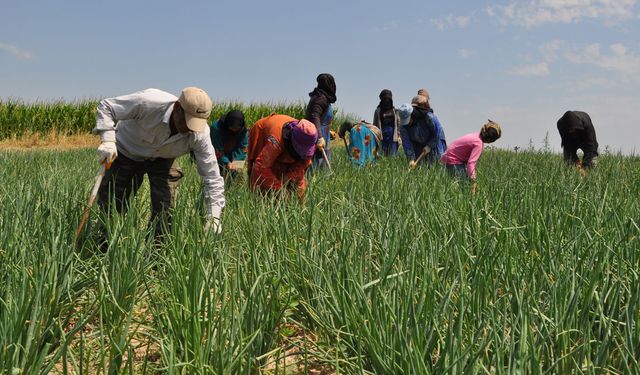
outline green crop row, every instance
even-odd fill
[[[472,196],[468,185],[453,180],[440,168],[409,169],[403,159],[385,159],[366,169],[353,168],[341,147],[333,149],[333,174],[320,172],[310,176],[307,204],[254,196],[243,179],[227,185],[222,236],[205,236],[201,224],[201,181],[189,159],[179,159],[186,174],[178,193],[171,239],[158,249],[147,238],[148,186],[144,185],[126,216],[103,216],[95,209],[80,249],[75,249],[75,232],[97,169],[93,150],[18,152],[0,153],[0,374],[36,373],[183,374],[254,374],[338,373],[343,374],[640,373],[640,221],[640,159],[610,155],[602,156],[599,168],[582,180],[576,170],[565,167],[558,155],[487,150],[478,164],[478,194]],[[95,244],[97,222],[104,222],[111,241],[105,255]]]

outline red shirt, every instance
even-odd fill
[[[254,189],[258,188],[263,191],[273,191],[281,189],[291,182],[297,189],[299,196],[303,196],[306,189],[305,173],[312,160],[296,160],[285,150],[282,139],[282,131],[286,123],[298,120],[286,115],[273,114],[257,121],[250,130],[249,135],[248,158],[247,164],[250,188]]]

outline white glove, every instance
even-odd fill
[[[208,218],[204,226],[205,233],[210,232],[214,234],[222,234],[222,227],[220,219],[221,213],[221,208],[217,206],[211,206],[208,210]]]
[[[431,150],[431,149],[429,146],[425,146],[423,149],[423,151],[425,154],[429,154]]]
[[[117,156],[117,148],[115,142],[111,141],[103,141],[97,149],[98,153],[99,163],[110,163],[114,161]]]
[[[316,147],[321,149],[325,149],[326,145],[326,143],[325,139],[321,136],[317,139]]]
[[[222,226],[219,218],[209,218],[205,224],[204,227],[205,234],[209,232],[218,235],[222,233]]]

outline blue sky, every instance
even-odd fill
[[[392,89],[395,107],[410,100],[420,87],[430,90],[433,108],[443,124],[449,141],[480,128],[487,117],[503,125],[503,137],[496,145],[502,147],[527,147],[530,141],[539,148],[548,132],[551,148],[560,151],[556,120],[568,109],[588,111],[594,122],[601,148],[638,154],[640,103],[640,3],[635,0],[393,1],[327,0],[322,2],[296,1],[112,1],[1,1],[0,23],[0,98],[19,98],[29,101],[76,100],[114,96],[153,86],[177,94],[183,86],[202,86],[215,101],[238,100],[252,102],[307,100],[318,73],[331,72],[337,81],[337,107],[371,121],[381,89]]]

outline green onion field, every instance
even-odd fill
[[[204,234],[202,226],[202,193],[200,177],[187,157],[179,159],[186,174],[178,191],[171,239],[159,247],[148,239],[149,189],[144,185],[127,215],[102,216],[95,206],[79,247],[75,248],[75,232],[99,167],[95,149],[56,151],[0,151],[0,374],[582,374],[640,374],[640,157],[602,154],[599,167],[582,179],[577,170],[565,167],[558,154],[534,150],[516,152],[486,148],[478,165],[478,193],[472,196],[469,185],[453,180],[438,166],[410,170],[404,157],[383,160],[362,170],[350,165],[340,139],[333,142],[332,175],[323,170],[310,176],[306,203],[257,197],[248,190],[245,176],[227,184],[222,236]],[[19,137],[27,127],[32,131],[90,132],[95,104],[52,105],[52,109],[11,109],[8,102],[0,103],[0,138]],[[251,105],[244,108],[249,123],[274,111],[301,117],[305,105]],[[105,223],[111,242],[103,254],[96,243],[99,220]],[[217,117],[235,104],[215,105]],[[32,119],[37,114],[51,123]]]

